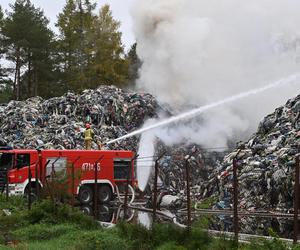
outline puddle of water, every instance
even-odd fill
[[[86,214],[95,217],[96,220],[101,222],[108,223],[116,224],[125,220],[125,221],[129,223],[140,224],[147,228],[151,228],[153,219],[151,212],[147,212],[137,209],[133,209],[128,207],[126,210],[126,216],[124,216],[124,208],[122,204],[117,205],[107,204],[98,204],[96,213],[93,204],[88,205],[83,205],[79,208]],[[165,222],[165,219],[161,218],[157,214],[157,222]]]
[[[95,217],[96,220],[102,222],[116,224],[125,221],[129,223],[140,224],[151,229],[153,220],[152,212],[148,212],[137,209],[127,208],[126,211],[126,216],[124,216],[124,207],[119,204],[97,204],[97,214],[95,215],[94,207],[92,203],[91,205],[85,205],[80,207],[82,211],[88,215]],[[239,231],[240,233],[270,236],[269,231],[271,229],[281,238],[286,238],[293,239],[293,218],[270,218],[247,216],[239,217]],[[208,221],[208,229],[220,231],[233,232],[233,216],[227,215],[198,215],[193,217],[193,222],[199,221],[200,219],[205,217]],[[178,222],[185,225],[187,224],[187,215],[182,215],[177,217]],[[162,223],[171,223],[171,220],[169,220],[164,217],[157,215],[157,222]]]

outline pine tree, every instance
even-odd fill
[[[0,103],[4,103],[9,101],[12,96],[12,91],[11,86],[12,82],[11,81],[8,77],[8,71],[9,69],[4,66],[3,67],[0,63]],[[3,25],[4,19],[4,17],[1,6],[0,7],[0,59],[3,59],[4,55],[6,51],[4,44],[4,38],[2,34]]]
[[[5,52],[5,47],[3,41],[4,38],[2,34],[3,24],[4,17],[3,12],[1,6],[0,7],[0,60],[2,59]],[[4,67],[0,64],[0,84],[2,84],[3,80],[4,76],[5,78],[5,72],[3,71],[5,71]]]
[[[62,12],[58,17],[57,27],[59,28],[60,34],[58,45],[60,50],[61,58],[63,65],[62,72],[63,70],[63,82],[67,82],[68,87],[74,90],[81,90],[85,88],[86,82],[85,72],[90,60],[90,51],[87,38],[91,31],[94,18],[93,10],[94,10],[97,4],[93,4],[88,0],[68,0]]]
[[[89,71],[88,75],[90,80],[89,83],[89,87],[95,87],[101,83],[106,84],[113,84],[121,86],[127,82],[128,74],[128,63],[125,59],[124,50],[121,39],[122,34],[119,30],[120,26],[120,22],[115,20],[112,15],[109,5],[104,5],[100,10],[98,15],[94,23],[92,32],[89,37],[90,39],[90,44],[92,44],[92,56],[91,61],[89,65]]]
[[[6,58],[15,63],[15,73],[13,86],[14,92],[14,98],[18,100],[22,98],[38,95],[40,89],[43,89],[43,85],[48,83],[49,81],[45,75],[52,71],[51,52],[52,47],[53,33],[47,26],[49,22],[47,18],[44,15],[43,11],[31,4],[30,0],[17,0],[14,4],[10,6],[12,10],[8,13],[8,17],[4,20],[3,29],[4,43],[7,49]]]

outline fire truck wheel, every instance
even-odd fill
[[[35,202],[37,200],[36,189],[34,188],[31,189],[31,194],[30,196],[31,202]],[[29,192],[27,188],[24,193],[24,196],[27,202],[29,202]]]
[[[99,190],[99,200],[101,203],[105,203],[109,202],[112,198],[112,192],[111,188],[107,185],[102,185]]]
[[[82,186],[80,189],[79,194],[79,200],[81,204],[90,204],[88,203],[92,202],[93,198],[93,191],[90,187],[86,186]]]

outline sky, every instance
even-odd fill
[[[123,34],[122,39],[126,49],[129,49],[130,47],[135,41],[132,29],[132,22],[130,14],[130,7],[134,0],[100,0],[96,1],[97,5],[97,11],[100,7],[106,3],[110,5],[113,13],[114,18],[121,21],[121,31]],[[57,15],[61,12],[66,1],[64,0],[30,0],[34,5],[43,9],[45,14],[50,21],[50,26],[52,30],[56,32],[57,28],[55,27],[55,23],[57,19]],[[9,4],[14,3],[14,0],[0,0],[0,4],[4,10],[9,9]]]

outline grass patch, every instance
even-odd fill
[[[41,250],[63,249],[78,250],[87,250],[91,249],[108,250],[150,250],[187,250],[191,249],[208,250],[225,250],[229,249],[258,250],[266,249],[273,250],[286,250],[290,249],[295,250],[300,248],[299,246],[286,245],[276,237],[272,241],[262,240],[258,240],[254,241],[250,244],[241,244],[237,247],[236,243],[232,240],[223,237],[219,238],[213,238],[202,228],[206,228],[208,218],[206,217],[194,224],[190,231],[178,227],[172,224],[156,224],[149,230],[140,225],[122,223],[113,228],[108,229],[104,229],[97,224],[91,217],[85,215],[80,211],[63,204],[53,204],[49,199],[33,205],[32,209],[28,211],[22,200],[12,199],[8,202],[0,198],[0,207],[7,209],[11,208],[13,212],[11,216],[6,216],[0,213],[0,249]],[[8,242],[7,237],[14,246],[5,246]]]
[[[5,209],[7,209],[11,211],[12,212],[18,211],[26,209],[27,205],[26,204],[26,199],[22,196],[17,196],[9,197],[8,201],[6,201],[6,197],[4,194],[0,194],[0,210]]]

